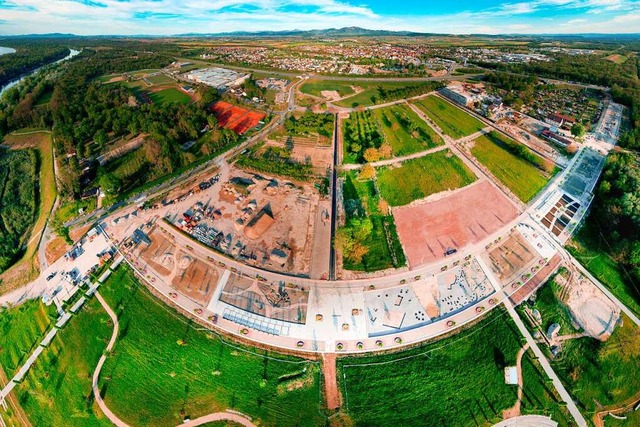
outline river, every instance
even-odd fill
[[[65,57],[53,62],[42,66],[11,81],[1,88],[0,93],[0,97],[7,90],[17,85],[27,77],[33,75],[39,71],[44,67],[49,66],[47,65],[57,64],[61,62],[65,61],[79,54],[82,51],[70,49],[70,53]],[[1,49],[11,49],[9,48],[0,48]],[[3,52],[6,53],[11,53],[9,52]],[[0,55],[2,52],[0,50]]]

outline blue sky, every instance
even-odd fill
[[[461,34],[478,33],[498,34],[511,33],[566,33],[589,32],[614,33],[640,33],[640,0],[543,0],[523,1],[515,0],[503,2],[494,0],[406,0],[402,1],[384,0],[0,0],[0,34],[16,34],[62,32],[88,35],[97,34],[151,34],[166,35],[190,32],[210,32],[309,29],[351,26],[379,29]]]

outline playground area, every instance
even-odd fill
[[[210,108],[218,121],[219,127],[227,128],[240,135],[258,126],[265,117],[265,113],[249,110],[241,107],[235,106],[229,103],[223,101],[219,101]]]
[[[481,301],[494,293],[494,289],[477,261],[473,259],[463,265],[442,273],[391,289],[366,291],[364,295],[366,306],[366,314],[369,336],[375,336],[412,329],[452,315]]]
[[[484,179],[437,200],[422,204],[405,206],[393,209],[393,213],[399,236],[410,264],[413,267],[444,258],[448,249],[462,250],[467,246],[477,243],[506,225],[518,216],[518,210],[511,201],[489,182]]]
[[[219,274],[216,268],[200,259],[181,250],[176,258],[177,262],[177,267],[176,272],[171,282],[174,287],[183,294],[203,304],[209,301],[218,282],[219,278]]]
[[[514,230],[506,239],[502,240],[499,244],[483,254],[492,271],[496,277],[504,286],[513,281],[536,264],[539,259],[539,255],[531,246],[520,232]]]
[[[309,291],[297,286],[281,282],[275,283],[263,282],[255,278],[250,278],[236,274],[230,274],[220,297],[220,301],[245,311],[271,319],[300,324],[304,324],[306,322]]]

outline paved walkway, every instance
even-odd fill
[[[549,362],[520,318],[516,312],[514,307],[508,298],[504,300],[504,305],[513,319],[521,333],[525,337],[527,342],[541,365],[547,376],[551,379],[554,386],[558,392],[561,398],[567,405],[568,409],[575,421],[578,427],[587,427],[587,423],[577,406],[562,383],[553,370]],[[519,426],[538,425],[540,424],[499,424],[502,426]]]
[[[184,423],[179,425],[178,427],[194,427],[213,422],[220,421],[231,421],[235,423],[240,424],[246,427],[258,427],[250,419],[238,413],[234,412],[218,412],[203,416],[194,420],[188,421]]]
[[[110,421],[117,427],[130,427],[117,417],[107,406],[102,397],[98,386],[98,382],[102,368],[107,358],[107,353],[111,351],[118,337],[119,325],[118,320],[116,315],[100,294],[96,291],[95,296],[111,319],[114,326],[112,335],[103,355],[100,358],[93,375],[92,389],[97,403],[101,410]]]
[[[494,425],[493,427],[557,427],[558,423],[554,421],[550,418],[545,416],[537,415],[525,415],[514,418],[508,419]]]
[[[407,161],[407,160],[419,158],[449,148],[447,145],[442,145],[433,148],[415,153],[408,155],[400,157],[395,157],[375,162],[369,163],[367,164],[374,167],[378,167],[391,165]],[[339,167],[344,170],[355,170],[360,169],[366,164],[345,164]]]

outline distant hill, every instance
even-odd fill
[[[275,31],[261,31],[251,32],[245,31],[218,33],[210,33],[206,34],[198,33],[193,33],[177,34],[176,37],[271,37],[348,37],[355,36],[364,37],[387,36],[431,36],[437,34],[431,33],[423,33],[404,31],[372,30],[359,27],[345,27],[343,28],[335,28],[312,30],[303,30]]]
[[[507,34],[509,33],[491,35],[487,34],[470,34],[462,35],[438,33],[428,33],[404,31],[375,30],[358,27],[344,27],[342,28],[334,28],[310,30],[260,31],[244,31],[213,33],[184,33],[167,36],[163,36],[148,34],[79,36],[74,34],[53,33],[43,34],[28,34],[22,35],[0,36],[0,40],[11,38],[57,38],[61,39],[74,38],[156,38],[189,37],[193,38],[204,37],[218,38],[233,37],[260,38],[280,37],[323,38],[368,37],[394,36],[399,37],[426,37],[433,36],[448,37],[471,38],[475,37],[494,38],[543,39],[551,39],[569,41],[583,41],[590,40],[613,41],[636,40],[640,39],[640,33],[620,34],[587,33],[565,34]]]

